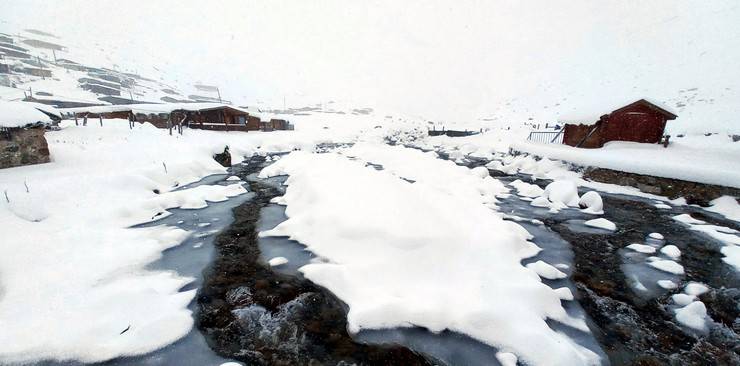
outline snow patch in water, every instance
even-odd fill
[[[584,225],[611,231],[615,231],[616,229],[616,224],[604,218],[599,218],[590,220],[584,222]]]

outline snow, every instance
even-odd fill
[[[657,259],[659,260],[654,260],[649,262],[648,264],[653,267],[662,271],[674,274],[680,275],[684,273],[683,266],[672,260]]]
[[[561,300],[571,301],[575,299],[574,298],[573,294],[569,288],[567,287],[561,287],[563,288],[559,288],[555,289],[555,291],[558,295]]]
[[[566,278],[568,276],[559,270],[555,267],[541,260],[533,263],[528,264],[526,267],[532,270],[540,276],[540,277],[551,280]]]
[[[574,182],[565,180],[556,180],[546,186],[544,192],[544,196],[548,198],[552,202],[560,202],[568,206],[573,207],[578,206],[579,200],[577,188],[576,184]]]
[[[707,286],[701,283],[695,282],[691,282],[685,286],[684,291],[687,294],[693,296],[699,296],[705,293],[709,290]]]
[[[616,230],[616,225],[612,222],[604,218],[598,218],[596,219],[589,220],[585,222],[584,221],[584,225],[592,227],[599,228],[607,230],[612,231]]]
[[[274,267],[282,265],[288,263],[288,259],[284,257],[274,257],[268,261],[268,264],[272,267]]]
[[[674,260],[678,259],[681,255],[681,251],[674,245],[666,245],[660,249],[660,252]]]
[[[215,109],[226,108],[232,109],[252,115],[260,117],[262,120],[269,120],[269,116],[267,119],[261,114],[241,107],[221,103],[201,102],[195,102],[193,103],[163,103],[155,104],[151,103],[141,104],[126,104],[67,108],[60,108],[59,111],[63,113],[105,113],[126,111],[130,111],[136,114],[140,113],[149,114],[170,113],[177,110],[194,111],[203,111]]]
[[[489,176],[483,179],[469,170],[420,151],[398,147],[358,145],[342,153],[309,154],[295,151],[261,171],[260,176],[288,175],[286,193],[279,201],[285,204],[288,220],[261,235],[288,236],[324,260],[301,267],[300,271],[310,280],[330,290],[349,306],[348,329],[353,333],[366,329],[418,326],[437,332],[447,329],[462,333],[515,354],[524,362],[535,365],[597,364],[599,357],[547,326],[546,317],[588,331],[583,320],[570,318],[562,307],[559,294],[544,284],[535,273],[521,264],[521,260],[534,256],[540,249],[527,240],[531,236],[517,224],[505,220],[490,207],[493,192],[500,191],[502,185]],[[367,160],[385,168],[379,171],[365,165]],[[428,170],[428,166],[437,166],[444,171]]]
[[[617,141],[609,142],[601,149],[584,149],[555,144],[541,144],[529,142],[514,142],[510,145],[515,150],[553,159],[557,159],[583,166],[592,166],[634,173],[740,188],[740,159],[732,158],[740,155],[740,143],[736,143],[727,135],[704,136],[700,135],[671,139],[671,144],[666,148],[658,144],[647,144]],[[729,203],[729,199],[723,199],[721,203]]]
[[[681,214],[679,215],[673,216],[673,219],[680,222],[687,224],[704,224],[707,222],[700,220],[696,219],[691,216],[688,214]]]
[[[599,193],[595,191],[589,191],[584,194],[580,199],[578,203],[579,207],[583,208],[582,212],[584,212],[598,215],[603,214],[603,202],[601,197]]]
[[[723,196],[711,201],[710,202],[711,206],[705,209],[722,215],[729,219],[740,222],[740,204],[738,204],[737,199],[731,196]]]
[[[195,290],[179,291],[193,279],[170,272],[146,269],[148,265],[161,257],[163,251],[183,242],[190,233],[180,229],[164,227],[128,228],[166,215],[165,209],[177,207],[194,209],[246,192],[240,181],[225,185],[203,185],[182,189],[186,185],[212,174],[224,174],[226,170],[211,158],[228,144],[234,163],[255,153],[287,151],[302,148],[311,150],[327,138],[319,128],[268,133],[228,133],[185,129],[183,135],[169,136],[167,130],[157,129],[149,124],[138,124],[130,130],[125,120],[105,120],[104,127],[93,124],[83,127],[65,120],[61,124],[62,130],[46,132],[52,163],[0,170],[0,191],[7,192],[9,203],[0,195],[0,218],[5,233],[0,241],[0,315],[3,325],[0,329],[0,363],[33,363],[42,359],[62,361],[101,362],[120,356],[146,354],[174,342],[191,331],[194,319],[187,307],[195,295]],[[336,139],[340,142],[344,135],[339,128]],[[130,329],[122,335],[118,334],[130,325]]]
[[[671,290],[677,288],[678,286],[676,283],[670,280],[658,280],[657,283],[660,287],[667,290]]]
[[[680,294],[675,294],[671,296],[672,301],[676,304],[680,306],[685,306],[689,304],[694,301],[695,297],[695,296],[682,293],[678,293]]]
[[[722,226],[706,224],[706,222],[696,219],[686,214],[673,216],[674,220],[686,224],[691,230],[700,232],[717,241],[724,245],[719,251],[725,256],[721,259],[735,269],[740,272],[740,233],[734,229]]]
[[[39,123],[47,124],[53,121],[48,116],[40,111],[31,104],[23,102],[8,102],[0,100],[0,128],[18,128]]]
[[[534,184],[527,183],[518,179],[510,183],[511,186],[517,189],[517,195],[525,197],[537,197],[541,196],[544,192],[544,190],[538,186]]]
[[[659,233],[653,232],[648,235],[649,238],[657,240],[664,240],[664,236],[663,235]]]
[[[545,197],[541,196],[536,198],[530,202],[530,205],[536,207],[542,207],[547,208],[551,206],[551,202]]]
[[[656,248],[652,246],[643,244],[635,243],[628,245],[626,248],[636,251],[640,253],[651,254],[656,252]]]
[[[507,352],[497,352],[496,354],[496,358],[501,365],[502,366],[516,366],[517,364],[517,360],[518,360],[515,354]]]
[[[703,332],[707,331],[706,317],[707,319],[707,310],[705,305],[700,301],[696,301],[676,310],[676,320],[680,323],[690,328]]]

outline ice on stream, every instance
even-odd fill
[[[158,220],[137,226],[133,228],[160,226],[164,225],[186,230],[189,234],[188,238],[179,245],[164,251],[161,258],[147,267],[148,269],[176,271],[179,275],[193,278],[193,281],[179,291],[185,291],[199,288],[203,281],[203,272],[213,260],[214,252],[213,242],[216,234],[230,225],[233,220],[233,209],[254,197],[254,193],[249,192],[220,202],[209,202],[206,207],[199,209],[185,209],[179,208],[167,210],[169,214]],[[221,365],[229,361],[219,356],[212,351],[199,331],[194,327],[185,337],[168,346],[154,352],[141,356],[120,358],[109,361],[108,365],[172,365],[195,366]],[[233,180],[226,179],[227,175],[220,174],[208,176],[197,182],[177,189],[182,190],[205,185],[225,185],[234,184]],[[197,311],[197,305],[194,300],[187,308],[193,313]]]

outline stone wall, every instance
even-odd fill
[[[702,206],[708,206],[710,201],[724,195],[740,197],[740,190],[735,188],[687,181],[675,179],[658,177],[625,172],[601,168],[589,168],[585,170],[583,177],[595,181],[635,187],[644,192],[659,195],[666,196],[672,199],[684,196],[689,204],[698,204]]]
[[[44,136],[45,129],[41,128],[34,128],[30,129],[19,129],[7,131],[0,131],[0,169],[18,166],[45,163],[50,161],[48,145]]]

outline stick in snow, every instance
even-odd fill
[[[4,190],[4,193],[7,203],[10,203],[9,198],[7,192],[7,190]]]
[[[124,330],[119,333],[119,335],[121,335],[129,330],[131,326],[130,327],[130,323]]]
[[[165,163],[166,162],[161,163],[163,164],[164,168],[166,174],[168,174],[167,167]]]
[[[24,185],[26,189],[27,193],[30,193],[29,187],[26,181],[24,179]]]

